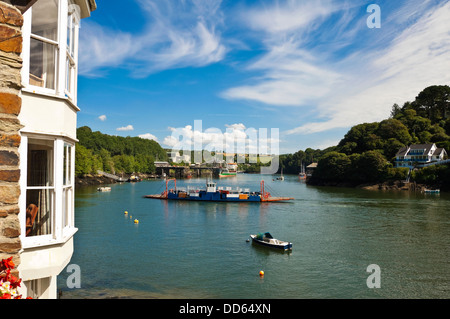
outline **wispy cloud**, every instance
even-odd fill
[[[387,117],[391,108],[394,103],[402,104],[404,102],[413,100],[420,91],[430,85],[450,83],[450,73],[443,71],[450,68],[450,37],[448,19],[450,15],[450,3],[427,9],[423,15],[393,37],[389,44],[381,47],[358,51],[352,58],[353,67],[341,71],[348,80],[335,87],[333,98],[318,99],[317,110],[321,120],[308,123],[288,131],[287,134],[302,133],[314,133],[336,128],[343,128],[363,122],[377,121]],[[394,34],[394,30],[387,29],[386,32]],[[342,66],[347,65],[349,61],[343,61]],[[409,17],[413,14],[408,11]]]
[[[101,115],[97,118],[100,119],[102,121],[106,121],[107,117],[106,115]]]
[[[392,105],[410,100],[427,85],[449,83],[450,73],[443,71],[450,68],[450,38],[448,18],[450,11],[450,3],[439,4],[434,1],[416,1],[398,4],[394,9],[392,4],[381,5],[384,21],[380,30],[367,29],[366,17],[360,7],[346,2],[322,1],[319,2],[275,1],[272,6],[250,10],[248,23],[264,40],[265,52],[245,66],[244,70],[255,75],[248,84],[230,88],[222,93],[223,98],[248,100],[279,107],[301,107],[316,115],[306,123],[283,133],[288,134],[305,134],[325,131],[336,128],[344,128],[366,121],[374,121],[386,118]],[[269,13],[273,13],[273,19],[268,19]],[[297,14],[298,20],[292,19]]]
[[[98,75],[102,67],[119,67],[128,68],[133,75],[137,77],[145,76],[156,71],[180,67],[193,66],[200,67],[219,61],[223,58],[226,52],[225,46],[221,42],[221,36],[217,29],[222,23],[222,19],[219,9],[222,0],[201,1],[197,0],[174,1],[158,0],[139,0],[137,1],[147,18],[147,24],[141,33],[137,34],[121,32],[87,21],[83,25],[83,32],[81,36],[80,63],[81,67],[80,74],[93,76]]]

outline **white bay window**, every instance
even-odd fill
[[[26,212],[23,225],[25,225],[23,243],[25,248],[62,242],[76,231],[74,223],[74,143],[61,137],[41,136],[34,134],[27,134],[22,137],[21,148],[27,148],[22,154],[26,154],[26,158],[23,158],[22,171],[23,176],[22,181],[25,185],[26,193],[22,200],[21,204]]]
[[[23,80],[25,88],[36,93],[49,94],[69,98],[75,105],[76,101],[76,93],[78,38],[80,15],[80,7],[71,0],[39,0],[24,14],[29,17],[23,27],[24,43],[24,73]]]

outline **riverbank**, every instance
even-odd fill
[[[75,186],[77,187],[88,186],[92,186],[118,183],[118,181],[114,180],[114,179],[97,174],[95,175],[90,174],[86,174],[86,175],[80,177],[76,177],[75,180]],[[148,179],[155,179],[160,178],[160,176],[152,174],[138,174],[134,176],[138,176],[141,180]],[[127,180],[132,175],[123,175],[125,176],[120,176]]]
[[[440,187],[432,185],[418,184],[414,182],[394,181],[389,182],[364,184],[360,184],[356,185],[352,183],[340,182],[329,182],[313,183],[307,182],[308,185],[313,186],[319,186],[340,187],[357,188],[367,190],[398,191],[402,191],[423,192],[427,189],[439,189]]]
[[[405,191],[411,191],[422,192],[426,189],[427,189],[431,188],[423,184],[418,184],[414,182],[409,183],[400,181],[397,181],[393,182],[387,182],[375,184],[363,185],[358,185],[357,188],[359,188],[367,190],[384,190]]]

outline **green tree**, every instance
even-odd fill
[[[75,175],[78,176],[82,176],[86,174],[90,173],[91,168],[92,164],[91,159],[91,152],[83,146],[81,145],[77,145],[75,149],[75,160],[76,164],[75,169]]]
[[[318,165],[313,174],[314,178],[322,181],[331,182],[341,182],[346,181],[346,175],[349,171],[351,165],[351,161],[347,155],[343,153],[333,151],[326,154],[318,161]]]
[[[362,153],[355,164],[357,168],[357,172],[361,182],[379,182],[384,180],[386,176],[387,170],[389,164],[383,156],[383,155],[376,151],[369,151]]]
[[[395,138],[397,140],[401,143],[406,145],[411,142],[411,135],[410,135],[407,127],[400,121],[396,119],[388,119],[380,122],[376,134],[386,141],[391,138]]]
[[[446,119],[450,113],[450,87],[446,85],[434,85],[426,88],[422,91],[419,94],[416,98],[417,107],[421,114],[425,114],[423,116],[428,118],[434,123],[438,122],[441,119]]]

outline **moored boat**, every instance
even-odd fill
[[[291,250],[292,248],[292,244],[291,242],[281,241],[272,237],[272,235],[268,232],[264,233],[259,233],[255,235],[250,235],[250,238],[251,236],[253,242],[263,246],[279,249],[286,250]]]
[[[100,187],[96,189],[98,190],[97,191],[103,192],[110,191],[111,191],[111,187]]]
[[[222,169],[219,174],[219,177],[232,177],[237,175],[237,164],[233,163],[228,163],[226,167],[227,168]]]
[[[305,169],[302,161],[301,167],[301,171],[298,175],[299,180],[304,181],[302,180],[306,180],[307,176],[306,177]]]

